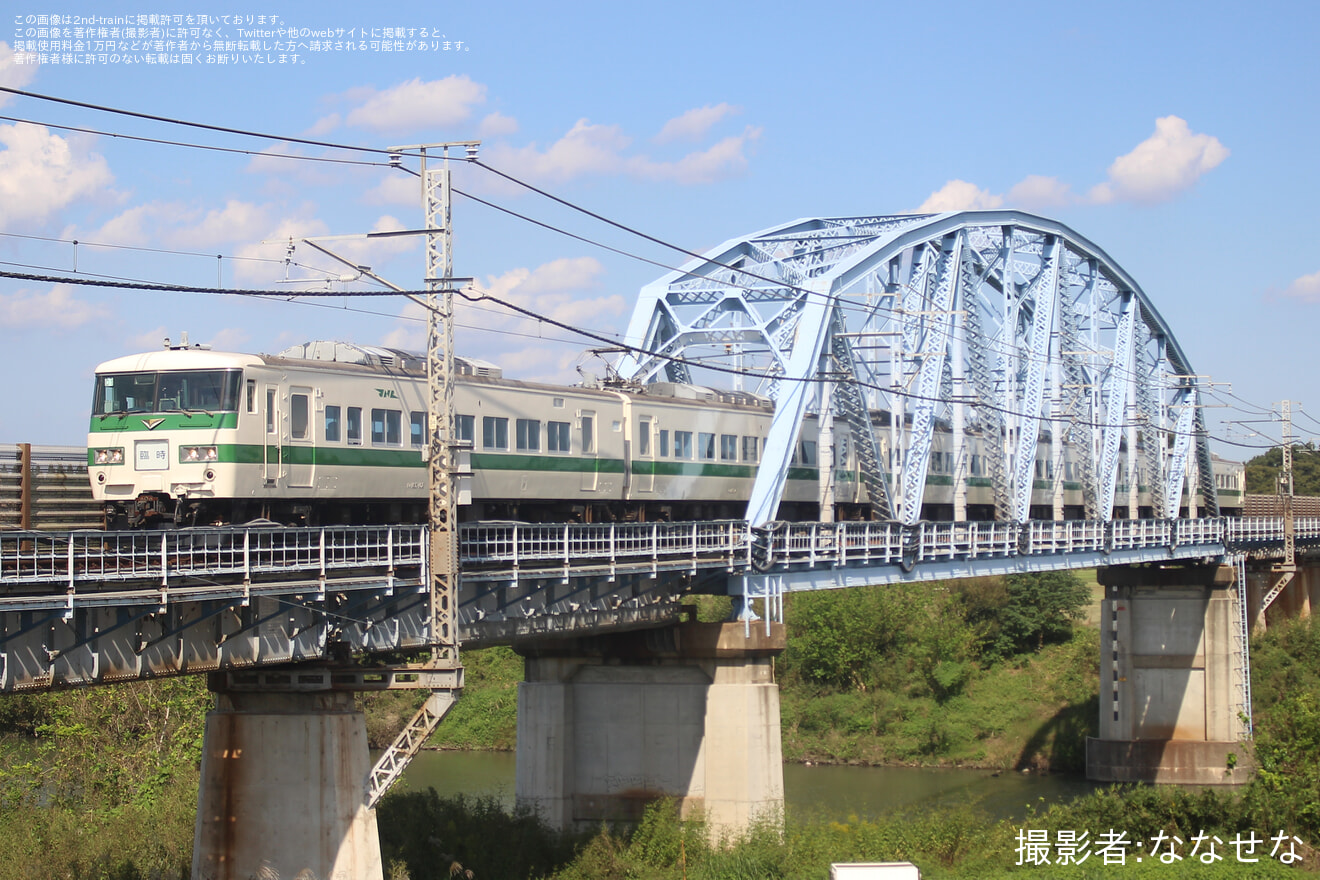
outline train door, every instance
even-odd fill
[[[633,469],[636,491],[649,493],[654,491],[655,473],[655,447],[653,433],[654,420],[652,416],[642,415],[637,418],[637,431]]]
[[[314,443],[311,414],[311,404],[313,397],[313,388],[295,386],[290,388],[289,407],[288,436],[285,443],[288,481],[289,487],[308,488],[313,487],[314,473]]]
[[[597,468],[598,448],[596,434],[596,415],[594,411],[582,411],[580,417],[580,448],[584,466],[582,473],[581,490],[596,492],[599,478]]]
[[[265,436],[263,446],[263,478],[267,486],[274,486],[282,475],[283,460],[280,439],[281,414],[279,404],[279,388],[275,385],[266,385]]]

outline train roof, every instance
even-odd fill
[[[209,369],[235,369],[263,363],[263,358],[258,355],[213,351],[206,348],[190,347],[164,349],[134,354],[106,361],[97,366],[95,372],[99,374],[110,373],[162,370]]]

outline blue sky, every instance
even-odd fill
[[[1320,301],[1320,258],[1312,206],[1320,204],[1317,10],[1303,2],[1066,4],[1035,2],[911,4],[512,3],[424,4],[403,1],[370,11],[326,12],[322,3],[278,2],[240,12],[307,29],[426,29],[451,42],[450,51],[301,51],[296,64],[206,64],[123,64],[16,63],[48,5],[5,12],[0,38],[0,84],[64,98],[235,128],[370,147],[480,138],[483,161],[617,220],[694,251],[795,218],[985,207],[1012,207],[1057,218],[1101,246],[1135,277],[1163,314],[1197,370],[1259,407],[1290,398],[1320,416],[1320,383],[1312,360]],[[421,226],[417,179],[396,170],[203,151],[58,130],[53,125],[312,157],[346,154],[171,126],[12,96],[0,113],[42,126],[0,120],[0,269],[89,273],[177,284],[308,289],[285,282],[347,271],[300,245],[286,269],[284,238]],[[11,376],[0,402],[0,442],[83,443],[94,365],[180,337],[242,351],[273,351],[314,337],[421,348],[425,329],[398,300],[334,300],[315,305],[198,295],[116,291],[0,279],[0,362]],[[459,198],[455,205],[455,274],[475,277],[482,289],[603,333],[623,330],[638,290],[663,271],[524,223]],[[496,312],[467,309],[459,317],[458,352],[499,362],[512,377],[573,381],[588,343]],[[464,167],[455,185],[513,210],[672,266],[681,258]],[[424,257],[416,238],[327,243],[404,287],[420,288]],[[70,5],[60,16],[134,16],[149,9],[108,2]],[[196,6],[193,15],[234,16],[236,8]],[[1320,423],[1301,418],[1297,433],[1320,436]],[[1249,415],[1215,408],[1209,422]]]

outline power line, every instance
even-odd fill
[[[0,115],[0,120],[12,122],[44,126],[48,128],[91,134],[117,139],[217,152],[238,154],[256,157],[267,157],[373,167],[390,167],[388,162],[372,162],[357,160],[310,156],[233,148],[179,141],[175,141],[106,131],[92,128],[64,125],[9,116]]]

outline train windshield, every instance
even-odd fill
[[[186,371],[101,374],[97,376],[93,415],[105,415],[125,413],[202,412],[238,411],[241,370],[191,370]]]

